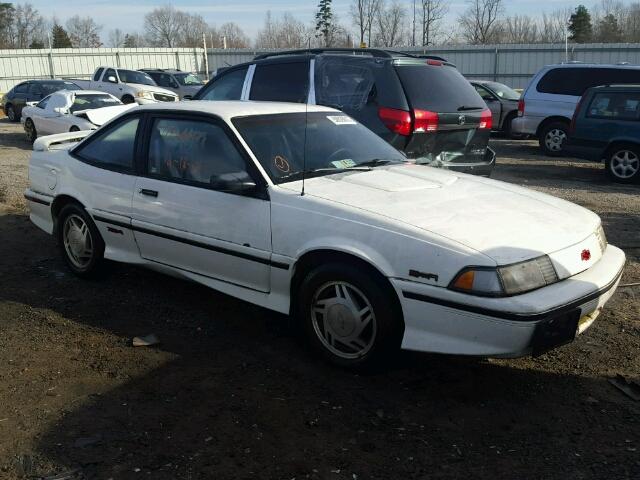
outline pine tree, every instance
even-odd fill
[[[608,14],[598,22],[598,41],[605,43],[609,43],[620,42],[622,39],[622,33],[619,27],[618,21],[615,16],[611,14]]]
[[[34,39],[29,46],[30,49],[44,49],[45,47],[44,43],[43,41],[38,39]]]
[[[72,44],[70,39],[65,29],[61,25],[54,23],[52,30],[52,48],[71,48]]]
[[[571,33],[569,39],[577,43],[585,43],[592,40],[592,29],[591,16],[587,8],[583,5],[579,5],[575,10],[575,12],[570,16],[569,30]]]
[[[317,37],[322,37],[325,48],[331,46],[334,27],[333,23],[332,0],[319,0],[318,9],[315,17],[316,21],[316,26],[315,28]]]
[[[126,34],[122,46],[125,48],[133,48],[137,47],[137,43],[136,40],[134,36],[129,34]]]

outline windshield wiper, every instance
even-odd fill
[[[458,107],[457,111],[463,111],[476,110],[480,110],[484,109],[484,107],[472,106],[463,106],[465,105]]]
[[[376,158],[371,160],[359,163],[354,167],[365,167],[363,166],[373,167],[386,165],[390,163],[403,163],[407,160],[395,159],[382,159]]]

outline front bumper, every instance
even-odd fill
[[[477,297],[411,281],[393,279],[392,283],[398,292],[404,315],[405,331],[401,347],[410,350],[454,354],[500,357],[518,357],[532,354],[536,355],[571,341],[590,326],[617,288],[625,261],[625,254],[616,247],[609,245],[600,260],[588,270],[557,283],[525,294],[503,298],[487,298]]]
[[[488,146],[483,162],[471,163],[459,163],[441,162],[438,167],[458,172],[489,177],[494,169],[496,161],[496,153]],[[435,164],[430,166],[436,166]]]

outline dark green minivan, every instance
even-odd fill
[[[596,161],[605,161],[606,171],[610,178],[616,182],[631,183],[640,181],[640,85],[608,85],[590,88],[583,95],[575,111],[569,131],[569,137],[567,141],[567,153],[580,157]]]

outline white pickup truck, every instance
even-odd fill
[[[91,80],[85,80],[73,79],[75,83],[84,89],[101,91],[109,93],[120,99],[123,103],[127,104],[135,102],[139,104],[144,104],[160,102],[174,102],[179,100],[179,97],[173,92],[164,88],[158,87],[151,77],[146,73],[134,70],[123,69],[101,66],[96,69]]]

